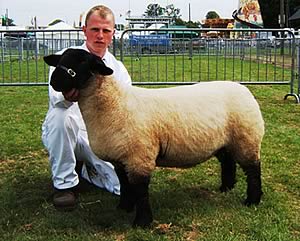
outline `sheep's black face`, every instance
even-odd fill
[[[86,51],[81,49],[68,49],[61,55],[53,55],[45,56],[44,60],[48,65],[56,67],[54,71],[51,76],[50,85],[57,91],[68,91],[73,88],[80,89],[84,88],[87,84],[88,81],[93,74],[107,75],[111,75],[113,72],[113,70],[107,67],[104,63],[101,58]]]

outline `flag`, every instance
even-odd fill
[[[130,16],[131,12],[131,10],[128,10],[125,14],[125,15]]]

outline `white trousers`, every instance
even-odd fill
[[[48,111],[47,115],[42,127],[42,138],[44,145],[47,149],[49,154],[49,158],[52,174],[53,186],[58,189],[64,189],[76,186],[79,182],[78,174],[75,172],[76,160],[85,162],[84,163],[81,175],[90,182],[101,188],[104,188],[113,193],[118,194],[120,193],[120,187],[118,178],[111,164],[100,159],[93,153],[89,145],[87,134],[81,115],[77,115],[79,113],[77,104],[67,108],[53,108]]]

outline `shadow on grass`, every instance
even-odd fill
[[[18,162],[15,166],[16,171],[6,176],[0,189],[0,197],[2,214],[1,223],[4,224],[3,229],[11,233],[16,232],[16,230],[26,230],[29,226],[32,232],[39,228],[48,232],[64,232],[67,230],[72,230],[79,233],[83,231],[107,230],[124,231],[130,229],[135,213],[127,213],[121,210],[117,210],[116,207],[119,201],[119,197],[104,190],[91,185],[84,181],[80,181],[80,203],[77,209],[72,212],[61,212],[56,210],[52,205],[52,197],[53,189],[49,171],[46,163],[34,166],[35,162],[28,165],[24,165]],[[183,225],[190,222],[192,218],[215,216],[216,212],[219,210],[237,207],[241,206],[240,190],[230,192],[226,194],[218,192],[218,186],[214,186],[205,184],[195,184],[193,179],[190,181],[182,181],[185,177],[184,173],[179,179],[172,179],[160,174],[154,176],[150,185],[150,202],[152,207],[154,218],[154,225],[168,223],[172,223],[178,225]],[[200,182],[203,177],[199,172],[199,176]]]

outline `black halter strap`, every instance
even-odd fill
[[[60,68],[65,71],[72,77],[74,78],[76,75],[76,73],[73,69],[65,67],[66,66],[60,65],[58,65],[55,67]]]

